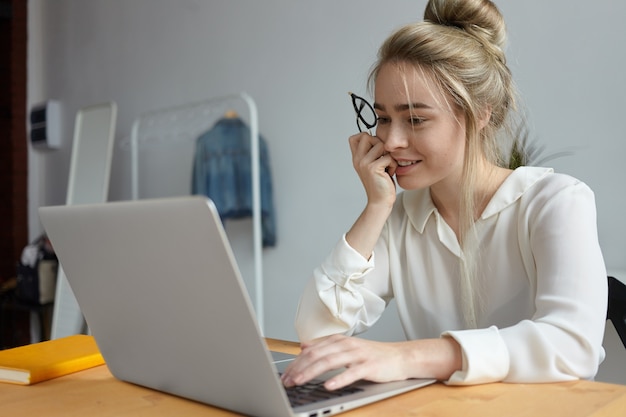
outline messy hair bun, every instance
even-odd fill
[[[441,25],[453,27],[463,30],[469,35],[475,37],[485,46],[500,59],[504,61],[504,50],[507,38],[505,23],[503,17],[495,5],[490,0],[429,0],[424,13],[424,20]]]

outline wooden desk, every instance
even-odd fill
[[[626,417],[626,386],[586,381],[575,381],[566,383],[546,384],[490,384],[467,387],[452,387],[436,384],[340,415],[347,417],[427,416],[431,417],[448,416],[479,417],[550,416]],[[93,417],[108,416],[114,417],[134,416],[234,416],[235,414],[198,403],[119,381],[112,377],[105,365],[31,386],[0,384],[0,414],[4,416],[88,416]],[[288,353],[298,353],[297,344],[268,339],[268,344],[271,349]]]

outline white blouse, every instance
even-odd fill
[[[342,239],[322,265],[316,268],[300,301],[295,325],[302,341],[336,333],[353,335],[367,330],[378,320],[390,300],[395,298],[404,332],[409,340],[450,335],[462,346],[464,368],[452,375],[448,384],[474,384],[498,381],[517,382],[549,382],[594,377],[605,353],[602,347],[607,305],[607,275],[597,236],[595,198],[590,188],[579,180],[547,168],[521,167],[514,171],[499,188],[476,224],[480,245],[478,289],[476,328],[468,328],[462,303],[459,262],[461,251],[456,235],[439,214],[430,197],[429,190],[413,190],[400,193],[369,261],[365,259]]]

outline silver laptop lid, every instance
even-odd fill
[[[246,414],[273,416],[291,416],[290,408],[255,319],[252,307],[216,210],[212,202],[202,196],[40,208],[40,216],[91,331],[113,375],[119,379]]]

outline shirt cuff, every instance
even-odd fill
[[[374,253],[368,261],[358,252],[348,244],[344,234],[327,260],[322,266],[323,271],[325,275],[338,285],[351,291],[357,290],[352,284],[359,286],[363,283],[363,276],[374,268]]]
[[[509,354],[506,345],[502,339],[497,328],[494,326],[484,329],[478,329],[454,331],[449,331],[442,334],[442,336],[448,336],[454,338],[461,346],[463,358],[463,363],[462,370],[454,372],[446,383],[450,385],[469,385],[487,383],[501,381],[507,376],[509,369]]]

